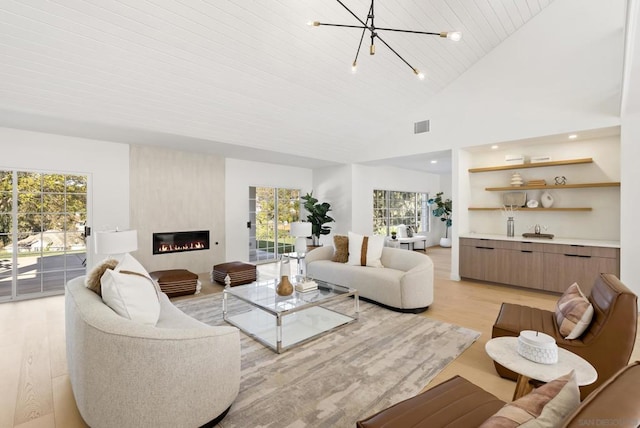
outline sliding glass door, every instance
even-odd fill
[[[21,171],[0,170],[0,300],[8,300],[37,297],[63,293],[65,282],[86,272],[85,265],[86,260],[85,227],[87,219],[87,194],[88,180],[86,175]]]
[[[278,260],[281,254],[293,251],[295,238],[290,236],[289,231],[290,223],[299,219],[299,205],[300,193],[299,189],[290,189],[267,187],[249,187],[249,200],[250,234],[249,239],[250,261],[259,263]]]

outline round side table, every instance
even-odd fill
[[[569,373],[573,368],[579,386],[588,385],[596,381],[598,373],[592,365],[581,357],[563,348],[558,347],[558,362],[554,364],[543,364],[530,361],[517,353],[518,337],[498,337],[488,341],[485,346],[486,353],[495,361],[508,369],[518,373],[518,377],[513,401],[529,393],[533,388],[531,380],[537,380],[545,383]]]

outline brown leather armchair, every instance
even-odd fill
[[[515,304],[503,303],[492,331],[492,337],[512,336],[517,337],[522,330],[531,330],[543,332],[554,337],[559,346],[580,356],[591,363],[598,372],[598,380],[594,383],[580,388],[582,399],[622,368],[628,364],[634,345],[636,337],[638,308],[636,295],[632,292],[613,274],[601,274],[596,281],[589,298],[594,308],[594,318],[586,331],[579,339],[570,340],[564,339],[559,331],[554,312]],[[516,380],[517,374],[495,362],[496,371],[502,377]]]

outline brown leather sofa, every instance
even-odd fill
[[[596,281],[589,297],[594,309],[594,317],[586,331],[579,339],[565,340],[559,332],[554,312],[510,303],[503,303],[492,331],[492,337],[512,336],[517,337],[522,330],[531,330],[543,332],[555,338],[558,346],[573,352],[591,363],[598,372],[598,380],[594,383],[580,388],[582,399],[628,363],[633,349],[636,337],[638,308],[636,295],[627,288],[614,274],[601,274]],[[518,375],[495,362],[497,373],[505,378],[516,380]]]
[[[372,416],[357,422],[357,428],[402,428],[406,427],[419,428],[468,428],[477,427],[501,408],[506,403],[460,376],[456,376],[416,396],[396,404]],[[622,427],[636,427],[640,425],[640,361],[637,361],[611,376],[586,398],[574,412],[565,419],[560,427],[611,426]]]

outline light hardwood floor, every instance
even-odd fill
[[[64,428],[85,427],[76,407],[67,375],[64,334],[64,296],[57,296],[37,300],[0,304],[0,395],[0,428],[10,427],[31,428]],[[491,335],[491,329],[502,301],[552,309],[559,296],[478,282],[449,280],[450,264],[450,249],[432,247],[426,251],[432,258],[436,267],[435,300],[424,316],[464,326],[481,332],[480,339],[441,372],[425,389],[429,388],[457,374],[467,378],[505,401],[510,400],[516,383],[497,377],[491,360],[484,351],[484,345]],[[222,287],[209,281],[209,273],[200,275],[204,294],[220,292]],[[637,340],[631,360],[640,360],[640,345]],[[261,275],[270,275],[273,271],[272,265],[259,267]],[[192,298],[187,296],[178,299]]]

